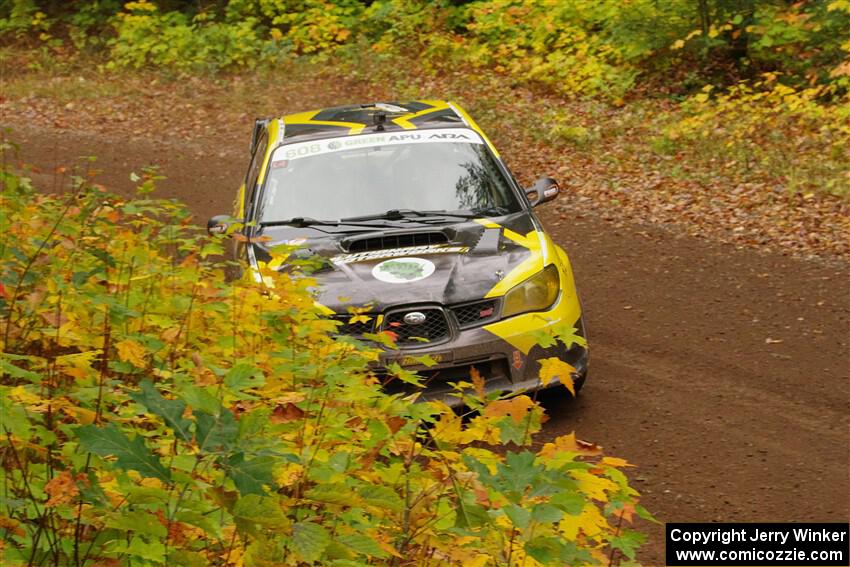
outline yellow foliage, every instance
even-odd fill
[[[135,341],[130,339],[126,339],[116,343],[116,348],[120,359],[126,362],[128,362],[139,368],[144,368],[146,365],[145,358],[146,350],[142,345]]]
[[[229,565],[281,565],[297,556],[307,562],[341,559],[388,565],[396,557],[412,563],[429,558],[452,564],[484,565],[511,556],[531,565],[547,563],[524,547],[534,537],[570,541],[592,553],[599,545],[617,546],[611,526],[588,544],[586,533],[627,505],[638,511],[636,495],[617,475],[625,460],[604,459],[569,435],[532,452],[543,411],[528,395],[479,402],[478,414],[465,418],[441,402],[418,403],[382,392],[373,367],[380,350],[334,338],[329,321],[310,296],[314,281],[300,274],[261,270],[261,277],[274,279],[272,291],[250,278],[228,283],[220,264],[199,261],[192,252],[215,243],[181,220],[182,209],[172,203],[120,202],[97,191],[76,196],[80,209],[66,219],[61,198],[41,196],[15,182],[0,198],[9,218],[9,244],[25,252],[3,259],[14,275],[32,268],[14,309],[2,312],[20,329],[35,329],[28,335],[11,332],[0,362],[5,373],[0,385],[0,420],[25,467],[14,464],[0,470],[4,482],[50,516],[45,525],[64,550],[73,549],[75,536],[100,558],[132,557],[134,562],[176,563],[187,557]],[[17,529],[23,517],[17,512],[2,520],[8,537],[0,561],[25,554],[32,544],[31,533]],[[549,501],[566,490],[587,507],[571,526]],[[27,254],[40,255],[43,234],[54,226],[66,243],[29,265]],[[543,365],[543,380],[563,379],[573,368],[552,358]],[[352,308],[351,318],[368,317],[367,307]],[[116,533],[116,539],[94,540],[105,528]],[[483,378],[471,376],[479,395],[485,393]],[[173,258],[174,242],[181,242],[185,255]],[[67,336],[57,338],[57,327],[74,326]],[[517,531],[516,522],[527,515],[528,529]],[[145,545],[133,544],[143,532]]]
[[[837,92],[831,87],[818,86],[798,89],[781,83],[777,74],[767,73],[759,81],[752,83],[739,83],[727,91],[715,94],[705,91],[690,98],[684,105],[680,118],[665,129],[665,136],[681,148],[692,146],[696,151],[690,153],[696,159],[710,159],[730,167],[735,167],[740,174],[757,176],[760,180],[780,177],[789,189],[804,193],[812,191],[845,195],[850,194],[850,184],[845,174],[850,165],[850,94]]]
[[[576,371],[574,367],[562,360],[556,357],[549,358],[540,360],[541,369],[540,374],[541,383],[545,386],[549,385],[554,379],[558,379],[575,397],[575,392],[572,377],[572,373]]]

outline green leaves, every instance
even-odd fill
[[[226,374],[224,379],[225,385],[233,391],[240,392],[243,390],[262,386],[265,382],[264,378],[255,366],[247,363],[238,363],[231,368]]]
[[[583,565],[595,563],[588,550],[580,549],[574,542],[566,541],[562,537],[544,536],[537,536],[525,543],[524,547],[526,552],[533,558],[544,565]]]
[[[613,548],[617,549],[630,559],[635,559],[636,553],[638,549],[646,540],[646,536],[633,530],[625,529],[611,539],[610,544]]]
[[[131,398],[144,406],[149,412],[162,418],[173,431],[175,436],[184,441],[191,440],[190,426],[191,422],[182,416],[186,409],[186,404],[179,400],[168,400],[164,398],[149,380],[145,379],[140,384],[140,391],[130,394]]]
[[[292,548],[305,562],[310,563],[314,562],[320,559],[324,551],[330,543],[331,539],[327,530],[323,527],[317,524],[310,522],[299,522],[293,526],[293,538],[291,544]]]
[[[131,441],[115,424],[110,424],[105,427],[90,425],[78,427],[76,433],[81,445],[85,450],[103,457],[117,456],[116,466],[123,469],[136,471],[144,476],[156,478],[166,482],[170,481],[170,472],[163,466],[159,460],[146,446],[142,437],[137,435]]]
[[[374,539],[363,534],[356,534],[340,535],[336,539],[339,543],[349,549],[359,554],[375,558],[383,558],[389,555],[386,551],[382,549]]]
[[[218,417],[204,412],[199,412],[195,414],[196,426],[196,443],[200,451],[207,452],[225,451],[232,448],[238,436],[239,426],[230,410],[222,409]]]
[[[278,461],[274,456],[262,456],[246,460],[244,454],[238,453],[227,461],[226,465],[227,473],[243,496],[249,494],[262,495],[266,493],[265,487],[274,488],[272,469]]]
[[[233,515],[240,520],[267,526],[278,529],[288,526],[288,521],[281,508],[281,504],[276,495],[270,496],[263,496],[256,494],[248,494],[238,499],[232,511]]]
[[[502,508],[502,510],[505,514],[517,528],[522,529],[526,528],[528,526],[531,519],[531,513],[526,509],[520,507],[515,504],[510,504]]]
[[[4,256],[0,302],[9,300],[9,286],[20,280],[22,301],[14,308],[10,347],[17,354],[0,356],[0,425],[11,456],[0,470],[0,481],[8,488],[0,520],[4,541],[0,563],[74,564],[73,549],[90,550],[88,562],[117,560],[142,565],[271,564],[386,565],[395,557],[414,565],[429,557],[451,564],[494,564],[510,554],[507,541],[549,565],[591,561],[585,549],[615,549],[627,558],[639,542],[627,529],[615,531],[610,521],[644,516],[620,468],[628,463],[592,452],[563,452],[577,443],[548,443],[537,452],[499,448],[500,439],[512,439],[531,447],[543,412],[528,396],[480,401],[478,416],[466,421],[441,403],[414,403],[381,391],[369,367],[380,353],[362,344],[333,339],[310,294],[313,283],[289,273],[265,272],[276,284],[274,295],[250,281],[225,282],[220,266],[201,260],[205,237],[185,224],[178,205],[151,201],[118,202],[98,191],[73,197],[80,211],[57,225],[54,247],[30,264],[66,206],[54,196],[36,194],[8,202],[13,253]],[[421,378],[399,366],[397,380],[418,383]],[[33,539],[32,520],[36,518],[43,537]],[[138,177],[149,188],[153,172]]]
[[[127,532],[131,532],[156,538],[164,538],[167,534],[166,526],[161,523],[155,515],[143,510],[127,510],[129,511],[114,512],[106,516],[104,525],[109,528]]]

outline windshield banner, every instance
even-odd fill
[[[272,162],[272,168],[277,161],[290,160],[358,148],[366,148],[402,144],[410,144],[444,142],[479,144],[484,143],[480,136],[472,130],[461,128],[447,128],[445,129],[424,129],[416,130],[372,133],[309,141],[284,145],[275,150]]]

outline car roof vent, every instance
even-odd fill
[[[351,253],[400,248],[415,246],[423,246],[437,244],[443,244],[448,242],[448,237],[443,232],[435,231],[422,232],[395,234],[387,234],[358,239],[352,239],[347,241],[347,251]]]

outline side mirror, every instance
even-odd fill
[[[207,225],[207,232],[211,235],[226,234],[231,226],[235,223],[240,221],[228,215],[216,215],[209,219]]]
[[[525,192],[532,206],[535,207],[539,205],[552,200],[558,196],[560,192],[560,187],[555,179],[548,177],[540,177],[530,188],[526,188]]]

